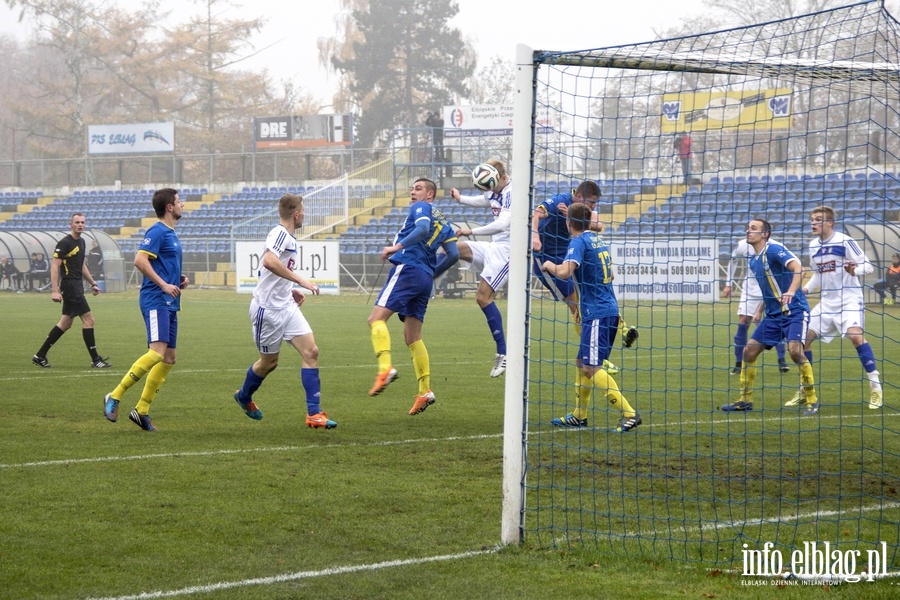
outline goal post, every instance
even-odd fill
[[[569,52],[517,47],[515,108],[511,172],[513,184],[503,456],[502,544],[520,543],[741,567],[743,559],[770,546],[784,555],[825,542],[840,552],[878,553],[884,571],[900,572],[900,359],[900,312],[880,304],[875,285],[900,245],[896,224],[900,215],[900,27],[881,2],[872,1],[768,23],[638,44]],[[740,291],[742,282],[723,281],[732,251],[752,219],[768,219],[775,237],[800,259],[809,278],[810,211],[823,204],[837,210],[835,229],[853,236],[875,268],[863,278],[865,338],[875,358],[884,406],[874,406],[872,371],[849,338],[815,341],[810,350],[820,412],[808,416],[789,402],[800,387],[799,370],[788,351],[781,367],[774,348],[761,354],[754,366],[753,411],[722,412],[740,393],[740,376],[730,374],[755,326],[738,319],[739,298],[723,296],[726,285]],[[616,275],[613,282],[623,319],[641,334],[632,348],[615,341],[607,370],[644,422],[632,431],[617,433],[618,412],[607,400],[607,391],[594,386],[585,428],[554,427],[551,423],[584,403],[585,385],[574,363],[580,336],[565,306],[532,279],[531,216],[535,206],[590,179],[603,193],[597,205]]]
[[[524,494],[524,438],[527,434],[525,411],[528,399],[528,344],[530,271],[521,265],[530,265],[531,169],[521,169],[513,173],[514,183],[511,209],[509,299],[507,310],[508,335],[507,344],[512,351],[508,353],[505,389],[503,461],[503,503],[501,519],[501,541],[505,544],[521,543]],[[513,130],[513,164],[531,165],[530,153],[533,139],[534,79],[535,68],[531,47],[519,44],[516,49],[516,91]]]

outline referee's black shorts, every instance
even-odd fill
[[[92,311],[84,295],[83,285],[81,281],[69,280],[63,279],[60,284],[60,291],[63,299],[62,304],[62,314],[74,318]]]

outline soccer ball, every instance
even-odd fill
[[[472,172],[472,178],[474,187],[482,191],[492,191],[500,181],[500,175],[496,168],[489,164],[483,163],[475,167]]]

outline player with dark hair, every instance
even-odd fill
[[[137,405],[129,414],[129,419],[144,431],[157,431],[149,415],[151,403],[159,392],[176,361],[176,349],[181,293],[189,284],[188,278],[182,275],[182,248],[174,227],[183,214],[183,204],[176,189],[164,188],[153,193],[152,204],[159,221],[148,229],[134,259],[134,265],[144,276],[139,295],[139,305],[144,319],[147,332],[148,351],[134,363],[115,389],[104,397],[104,415],[111,422],[117,422],[119,403],[126,391],[146,375],[147,379]]]
[[[615,380],[602,366],[605,359],[609,356],[619,328],[619,309],[612,283],[614,276],[610,249],[599,234],[590,230],[592,208],[582,203],[573,203],[569,208],[567,221],[571,239],[566,257],[560,265],[547,259],[541,269],[562,280],[574,279],[578,292],[582,322],[581,342],[576,362],[576,407],[572,412],[561,418],[553,418],[550,423],[559,427],[588,427],[587,418],[592,392],[595,387],[603,391],[612,406],[623,411],[616,431],[627,432],[642,424],[642,419],[620,392]]]
[[[803,271],[800,261],[793,253],[781,244],[770,240],[771,226],[767,221],[758,218],[750,221],[746,231],[746,240],[753,250],[748,266],[758,283],[763,296],[765,315],[754,331],[744,350],[740,376],[741,394],[738,400],[720,407],[724,411],[753,411],[752,388],[756,375],[756,359],[762,351],[786,340],[788,351],[793,361],[798,365],[806,415],[816,415],[819,407],[814,384],[813,369],[802,351],[809,322],[809,306],[801,287]]]
[[[250,306],[250,318],[254,340],[259,353],[259,359],[248,368],[243,385],[233,396],[250,419],[261,420],[264,416],[252,398],[267,376],[278,366],[281,345],[285,340],[302,355],[300,378],[306,396],[307,410],[306,423],[307,427],[331,429],[338,425],[320,408],[321,392],[317,347],[311,327],[300,310],[306,296],[292,287],[294,283],[316,295],[320,293],[319,287],[294,271],[297,260],[297,243],[293,233],[302,226],[304,218],[303,197],[289,193],[282,196],[278,204],[279,222],[267,235],[256,288]]]
[[[756,280],[747,267],[738,306],[738,324],[734,339],[734,346],[735,364],[731,371],[731,375],[739,375],[741,370],[743,351],[747,343],[750,323],[755,320],[760,307],[763,303],[762,293]],[[754,252],[745,239],[741,239],[733,250],[727,269],[726,285],[723,289],[722,294],[724,298],[730,298],[734,285],[734,278],[739,261],[747,262]],[[790,369],[785,360],[785,347],[783,343],[778,343],[776,347],[779,368],[782,373],[787,373]]]
[[[552,276],[541,268],[544,261],[550,260],[559,264],[564,260],[571,239],[566,218],[569,208],[573,202],[580,202],[588,206],[592,211],[590,231],[602,232],[603,226],[595,209],[601,195],[600,189],[596,182],[587,179],[570,193],[557,194],[539,204],[532,213],[532,249],[534,253],[533,271],[544,286],[558,300],[565,302],[571,311],[579,336],[580,316],[578,310],[578,299],[574,283],[571,279],[565,280]],[[620,332],[623,336],[623,345],[630,348],[638,338],[637,329],[626,324],[624,318],[620,318]],[[604,365],[604,369],[611,374],[617,374],[618,368],[607,360]]]
[[[444,271],[457,261],[456,236],[450,224],[433,204],[437,188],[434,182],[424,177],[412,183],[410,211],[393,244],[384,248],[381,254],[382,260],[390,260],[393,266],[369,316],[368,321],[373,348],[378,362],[378,372],[374,385],[368,392],[370,396],[378,395],[399,376],[392,362],[390,334],[386,322],[396,312],[404,326],[404,340],[411,354],[418,383],[418,391],[408,415],[415,415],[424,411],[435,402],[435,396],[431,388],[429,355],[421,334],[425,314],[432,291],[434,278],[442,272],[436,268],[436,251],[442,246],[448,253],[441,266]]]
[[[814,236],[809,245],[810,267],[813,271],[812,278],[801,288],[804,293],[821,290],[821,300],[812,310],[804,350],[806,358],[811,362],[813,354],[810,346],[814,340],[819,339],[824,343],[828,343],[837,336],[849,338],[855,348],[870,386],[869,408],[877,409],[883,406],[883,393],[874,352],[864,335],[865,303],[859,276],[873,272],[875,268],[854,239],[843,233],[834,230],[835,210],[828,206],[819,206],[812,209],[810,216],[812,232]],[[798,391],[785,406],[797,406],[801,404],[802,391]]]
[[[473,229],[461,228],[456,231],[459,237],[478,235],[492,235],[491,242],[475,241],[462,241],[458,244],[460,259],[471,264],[469,269],[479,274],[479,281],[476,293],[476,301],[484,314],[490,331],[496,346],[496,352],[491,371],[489,376],[497,377],[505,372],[507,348],[503,327],[502,315],[495,303],[496,290],[503,286],[508,279],[510,254],[509,233],[511,218],[512,183],[503,163],[498,160],[486,161],[498,171],[500,178],[493,190],[484,192],[482,196],[462,196],[457,188],[450,189],[450,196],[459,203],[471,206],[490,208],[494,219],[492,223]]]
[[[61,239],[55,247],[50,275],[51,281],[51,298],[53,302],[62,303],[62,314],[59,321],[50,331],[42,346],[32,357],[32,363],[40,367],[47,368],[51,367],[47,357],[47,352],[71,327],[76,316],[82,320],[82,336],[92,361],[91,368],[108,368],[112,366],[97,352],[94,331],[94,315],[84,295],[83,278],[90,282],[93,296],[100,294],[100,289],[86,262],[86,244],[82,236],[85,228],[86,220],[83,213],[74,213],[70,220],[70,233]]]

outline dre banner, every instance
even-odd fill
[[[258,117],[254,119],[256,149],[289,148],[303,148],[329,146],[350,146],[352,142],[352,119],[350,114],[333,114],[327,115],[272,117]]]

